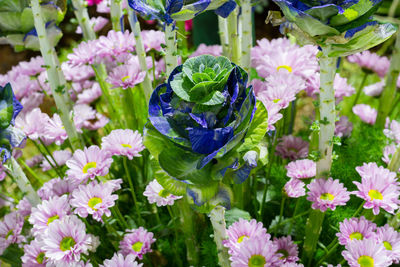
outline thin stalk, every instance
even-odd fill
[[[179,237],[178,232],[179,227],[176,221],[175,215],[174,214],[170,206],[171,205],[167,205],[167,208],[172,221],[173,227],[174,228],[175,242],[173,242],[174,250],[174,254],[175,254],[178,265],[179,266],[183,266],[182,261],[179,255],[178,244]]]
[[[123,164],[126,176],[127,176],[128,181],[132,197],[133,198],[136,211],[140,224],[144,223],[143,222],[140,211],[138,205],[137,199],[135,193],[134,187],[133,185],[132,178],[129,171],[126,157],[124,157],[123,160]]]
[[[162,224],[159,214],[157,206],[154,204],[152,206],[154,213],[156,217],[157,225],[159,226],[163,225]]]
[[[241,16],[242,20],[242,45],[241,66],[248,72],[250,71],[251,61],[251,50],[253,42],[252,27],[252,9],[251,0],[241,0],[241,8],[242,12]]]
[[[70,143],[74,151],[82,146],[82,142],[77,132],[74,124],[72,118],[70,118],[70,113],[71,109],[68,103],[69,96],[67,96],[65,79],[61,70],[57,55],[55,49],[50,44],[45,27],[45,22],[42,16],[42,11],[40,7],[39,0],[30,0],[33,14],[35,27],[39,39],[40,49],[42,55],[46,65],[47,69],[46,69],[51,89],[61,120],[69,138]]]
[[[155,89],[156,86],[156,82],[157,84],[156,77],[156,70],[155,59],[155,55],[154,51],[151,52],[152,62],[152,70],[153,82],[152,84]]]
[[[388,16],[394,18],[392,17],[396,17],[395,16],[396,11],[398,4],[399,6],[400,0],[393,0],[393,1],[390,7],[388,14]]]
[[[33,143],[36,147],[39,152],[41,153],[44,158],[49,164],[51,167],[57,174],[61,179],[63,176],[61,172],[59,170],[54,164],[55,163],[51,161],[46,153],[43,152],[40,147],[37,143],[33,141]]]
[[[170,75],[174,68],[178,65],[177,56],[176,31],[175,33],[174,25],[172,24],[168,24],[170,25],[165,25],[165,33],[166,53],[165,57],[166,67],[166,73],[167,77]]]
[[[357,90],[355,98],[351,107],[351,108],[356,105],[358,101],[361,94],[363,88],[365,84],[366,80],[368,76],[369,75],[365,72],[363,72],[363,77],[360,85]]]
[[[187,52],[188,46],[187,38],[186,34],[185,25],[185,21],[177,21],[177,31],[179,43],[180,45],[180,49]]]
[[[228,31],[227,26],[227,19],[223,18],[220,16],[218,16],[218,21],[219,31],[220,41],[223,51],[222,50],[222,55],[226,57],[229,57],[229,47],[227,31]]]
[[[400,31],[397,31],[396,40],[393,53],[392,55],[390,67],[388,73],[386,77],[386,83],[382,94],[380,98],[380,101],[376,123],[380,127],[384,128],[386,118],[391,110],[393,106],[396,93],[397,85],[396,87],[398,77],[400,72]]]
[[[238,29],[238,9],[240,8],[236,7],[230,14],[227,19],[227,24],[229,45],[229,57],[232,62],[238,65],[241,65],[241,54],[240,41]]]
[[[298,218],[299,218],[310,213],[310,210],[307,210],[307,211],[297,214],[297,215],[290,218],[284,220],[277,224],[272,227],[269,228],[269,232],[273,232],[279,227],[282,225],[286,224],[286,223]]]
[[[225,208],[221,206],[217,206],[211,211],[209,216],[214,232],[214,240],[216,244],[218,253],[219,265],[222,267],[229,267],[230,265],[228,250],[229,249],[224,246],[223,247],[222,241],[226,239],[227,238],[226,227],[225,217],[224,216],[225,212]]]
[[[84,40],[92,40],[96,39],[96,35],[93,28],[90,24],[90,21],[87,9],[83,0],[71,0],[74,10],[75,15],[82,30]]]
[[[112,26],[113,30],[117,32],[122,30],[123,31],[121,23],[122,13],[121,0],[111,0],[111,5],[110,10]]]
[[[180,219],[181,217],[181,228],[183,232],[186,247],[188,266],[198,266],[199,260],[199,255],[194,227],[194,213],[190,208],[186,196],[182,200],[177,202],[178,207],[181,214]]]
[[[136,49],[136,53],[138,57],[140,66],[142,71],[146,73],[144,80],[142,84],[143,91],[146,99],[146,104],[147,106],[153,89],[153,88],[149,75],[150,75],[148,70],[147,67],[146,58],[146,54],[142,40],[140,24],[138,20],[135,12],[130,8],[128,8],[128,17],[130,25],[135,37],[136,45],[135,44]],[[154,63],[153,62],[153,67],[155,67]]]
[[[24,160],[20,159],[19,160],[19,161],[21,164],[30,174],[31,175],[38,181],[40,185],[43,185],[44,181],[26,164]]]
[[[119,220],[121,225],[126,229],[130,228],[129,227],[128,223],[127,222],[120,211],[118,207],[119,206],[115,206],[111,208],[112,211],[116,216]]]
[[[42,145],[46,151],[47,153],[53,161],[54,163],[56,168],[59,169],[60,167],[55,159],[52,154],[44,143],[40,137],[39,140],[39,141]]]

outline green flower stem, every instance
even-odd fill
[[[322,228],[322,224],[324,219],[325,213],[324,213],[317,209],[318,210],[311,210],[307,222],[305,229],[306,237],[303,245],[303,249],[302,262],[307,266],[312,266],[312,262],[314,253]]]
[[[119,206],[113,206],[115,207],[111,207],[111,210],[114,216],[115,217],[119,220],[118,221],[122,227],[124,229],[128,229],[129,227],[128,223],[127,222],[120,211],[118,207]]]
[[[398,4],[399,6],[400,0],[393,0],[388,13],[388,16],[393,18],[394,16],[395,18],[395,14]]]
[[[218,16],[218,21],[219,31],[220,41],[222,48],[222,55],[226,57],[229,57],[229,46],[227,32],[227,19]]]
[[[87,9],[84,0],[71,0],[72,4],[74,8],[74,12],[80,26],[82,30],[83,36],[85,40],[92,40],[96,39],[96,35],[93,28],[90,24],[90,21]]]
[[[380,98],[380,101],[376,123],[378,126],[383,128],[385,123],[386,118],[391,110],[393,106],[396,93],[397,86],[396,85],[397,81],[400,71],[400,31],[397,31],[396,40],[393,53],[392,55],[390,67],[388,73],[386,77],[386,84],[384,88],[383,92]]]
[[[122,16],[122,13],[121,0],[111,0],[110,15],[111,15],[112,29],[117,32],[122,30],[120,20]]]
[[[51,167],[61,179],[63,176],[63,175],[60,171],[54,164],[56,162],[52,162],[49,158],[47,154],[43,152],[39,144],[34,141],[33,142],[33,143],[37,149],[42,155],[47,162],[48,162]]]
[[[221,206],[216,206],[210,213],[209,217],[214,231],[214,240],[216,244],[217,247],[219,264],[221,267],[229,267],[230,265],[229,259],[228,248],[224,247],[222,243],[222,241],[226,239],[227,238],[226,227],[225,217],[224,216],[225,212],[225,208]]]
[[[388,166],[388,169],[394,172],[397,172],[399,170],[400,166],[400,146],[396,151],[391,160]]]
[[[252,27],[252,9],[251,0],[241,0],[241,6],[242,12],[241,16],[242,22],[242,34],[241,38],[242,44],[241,66],[248,72],[250,71],[251,63],[251,50],[253,42]]]
[[[147,67],[146,58],[146,54],[142,40],[140,24],[138,20],[135,12],[130,8],[128,8],[128,17],[130,25],[135,37],[136,45],[135,44],[136,49],[136,53],[138,57],[140,66],[142,71],[143,71],[147,74],[146,75],[142,84],[143,91],[146,98],[146,104],[147,106],[153,89],[153,88],[149,75],[150,75],[148,70]],[[153,67],[155,67],[154,63],[153,62]]]
[[[172,246],[174,247],[174,252],[178,266],[183,266],[183,264],[179,254],[179,249],[178,245],[179,237],[178,233],[179,225],[177,224],[175,215],[172,210],[170,205],[167,205],[168,212],[171,218],[174,231],[174,240],[171,245]]]
[[[138,218],[139,223],[142,224],[143,224],[143,220],[141,216],[140,209],[139,209],[137,200],[134,188],[131,175],[130,176],[130,172],[128,168],[127,159],[126,157],[123,157],[123,164],[126,176],[127,177],[131,193],[134,203],[136,211]]]
[[[8,164],[3,165],[8,171],[14,179],[17,185],[20,189],[26,196],[32,206],[35,206],[40,203],[40,199],[33,187],[15,158],[11,157]]]
[[[44,143],[40,137],[39,139],[38,139],[41,144],[44,148],[47,153],[50,157],[54,163],[56,168],[59,169],[60,169],[60,167],[50,151],[49,150],[48,148]]]
[[[35,171],[34,171],[26,164],[24,160],[20,159],[19,160],[19,161],[21,164],[29,173],[31,175],[37,180],[40,185],[43,185],[44,181],[44,180],[40,178],[41,177],[37,175]]]
[[[368,75],[366,72],[363,72],[363,77],[359,87],[358,86],[358,90],[357,90],[355,98],[351,107],[349,108],[351,108],[356,105],[358,101],[361,94],[363,88],[367,79]]]
[[[176,26],[177,24],[177,30],[178,38],[180,46],[180,49],[186,52],[187,52],[188,46],[187,38],[186,34],[185,25],[185,21],[177,21]]]
[[[61,120],[69,138],[73,151],[81,147],[82,147],[82,142],[77,132],[72,118],[70,118],[70,112],[71,108],[68,103],[69,99],[68,95],[66,92],[66,84],[55,49],[51,46],[47,36],[44,19],[43,21],[39,0],[31,0],[31,4],[34,20],[34,24],[39,38],[40,50],[46,65],[48,78],[52,92]]]
[[[171,24],[165,26],[165,33],[166,53],[165,57],[166,67],[166,76],[168,77],[176,66],[178,65],[177,56],[177,55],[176,33],[173,24]]]
[[[194,228],[194,219],[195,215],[191,209],[189,205],[188,201],[185,196],[183,199],[177,202],[178,207],[181,214],[180,219],[181,217],[181,228],[183,232],[187,253],[187,260],[189,266],[198,266],[199,260],[199,255],[195,233]]]
[[[229,59],[234,63],[238,65],[241,65],[241,46],[238,29],[238,8],[235,8],[228,17],[227,20],[228,39],[229,41]]]
[[[310,213],[310,210],[307,210],[307,211],[300,213],[290,218],[284,220],[269,228],[269,232],[273,232],[277,230],[277,228],[278,228],[283,225],[291,221],[301,217]]]

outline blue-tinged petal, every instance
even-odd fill
[[[0,129],[6,129],[10,124],[14,125],[14,121],[19,112],[22,110],[22,106],[18,100],[16,99],[14,94],[10,83],[8,83],[3,87],[0,86]]]
[[[378,24],[377,21],[370,21],[358,27],[350,29],[351,30],[346,31],[345,36],[345,38],[349,39],[353,37],[356,33],[361,31],[365,29],[366,27],[376,25]]]
[[[205,117],[204,113],[198,115],[191,113],[189,113],[190,117],[197,123],[202,127],[204,128],[208,128],[207,122]]]
[[[210,4],[212,0],[200,0],[190,4],[185,4],[182,9],[178,12],[170,13],[171,14],[171,18],[178,21],[185,21],[193,18],[198,15],[202,12],[205,11]]]
[[[244,162],[245,162],[243,166],[238,169],[240,170],[235,171],[233,175],[233,179],[236,184],[240,184],[244,182],[248,177],[252,169],[253,169],[258,166],[257,165],[258,153],[255,151],[248,151],[244,156],[243,158]]]
[[[182,9],[183,5],[184,5],[183,0],[166,0],[166,13],[171,14],[178,12]]]
[[[224,128],[211,129],[197,128],[188,128],[189,138],[192,145],[192,151],[202,154],[208,154],[224,146],[233,136],[233,127],[226,127]]]
[[[23,143],[25,141],[26,137],[23,131],[10,125],[7,129],[3,130],[0,130],[0,154],[3,158],[3,163],[8,159],[11,157],[12,149],[16,147],[20,147]]]
[[[162,20],[164,12],[165,12],[163,8],[159,8],[163,6],[157,4],[157,8],[155,8],[149,3],[147,3],[151,1],[141,0],[128,0],[128,3],[131,8],[142,16],[151,19],[158,19]]]
[[[19,102],[15,96],[14,94],[13,96],[13,114],[11,122],[12,125],[16,124],[15,123],[15,119],[23,108],[22,104]]]
[[[231,0],[221,6],[217,9],[214,12],[218,15],[224,18],[227,18],[231,12],[235,9],[237,4],[236,3],[234,0]]]

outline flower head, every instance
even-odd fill
[[[285,184],[284,189],[286,195],[292,198],[297,198],[303,196],[305,196],[306,192],[305,191],[305,183],[302,181],[298,179],[294,178],[292,178]]]
[[[125,257],[121,254],[119,253],[115,253],[113,257],[109,260],[105,260],[102,266],[101,264],[100,267],[142,267],[143,264],[141,262],[140,264],[135,261],[136,256],[132,254],[130,254]]]
[[[294,178],[301,179],[314,177],[316,174],[316,163],[313,161],[308,159],[304,159],[302,160],[298,160],[290,162],[289,164],[284,167],[287,169],[287,176],[291,178]]]
[[[27,198],[26,195],[22,200],[21,199],[16,207],[18,212],[18,213],[22,215],[23,217],[27,216],[31,214],[32,205],[31,204]]]
[[[122,65],[117,67],[110,73],[108,79],[107,77],[107,81],[113,85],[113,88],[122,87],[123,89],[132,88],[143,81],[145,77],[145,72],[141,71],[140,66],[137,64],[131,64],[127,65]]]
[[[20,243],[25,240],[25,238],[21,233],[24,222],[24,217],[20,214],[17,212],[13,212],[6,214],[3,219],[3,221],[0,221],[0,255],[3,254],[4,250],[11,244],[16,243]]]
[[[314,209],[319,209],[323,212],[325,212],[327,208],[332,209],[330,210],[335,210],[336,206],[341,205],[341,206],[345,205],[350,198],[350,194],[347,190],[339,180],[334,180],[331,178],[326,179],[322,178],[315,179],[306,187],[310,190],[308,193],[307,200],[313,202],[312,207]]]
[[[47,122],[44,126],[44,137],[55,142],[58,145],[60,145],[64,143],[64,142],[68,137],[67,133],[64,127],[60,117],[57,113],[55,113],[52,119],[47,120]]]
[[[62,150],[58,151],[54,151],[53,153],[53,157],[56,162],[58,166],[62,166],[72,157],[72,153],[68,150]],[[51,163],[54,167],[56,165],[52,158],[48,157],[47,159],[43,159],[42,163],[41,164],[42,171],[47,171],[53,168],[52,167],[50,164]]]
[[[397,120],[393,120],[389,122],[388,121],[383,133],[384,131],[385,136],[392,140],[397,144],[400,144],[400,122],[396,121]]]
[[[160,206],[173,205],[175,200],[180,199],[183,197],[181,196],[176,196],[170,193],[166,190],[158,183],[156,179],[152,181],[147,185],[143,195],[147,197],[149,203],[156,203],[156,205],[160,207]]]
[[[341,116],[339,120],[335,122],[335,130],[334,134],[339,137],[348,137],[350,136],[353,129],[353,125],[348,119],[346,116]]]
[[[287,237],[276,238],[275,237],[273,241],[277,247],[277,253],[281,254],[280,258],[279,258],[281,263],[294,263],[299,260],[298,253],[298,246],[292,241],[291,236],[287,236]]]
[[[362,121],[372,125],[374,125],[376,120],[377,114],[377,110],[373,108],[372,109],[369,105],[363,104],[356,104],[358,105],[353,106],[352,110],[354,114],[356,114]]]
[[[102,138],[102,149],[111,155],[120,155],[127,156],[131,161],[134,157],[138,157],[142,156],[138,153],[145,148],[142,143],[142,138],[138,131],[133,131],[129,129],[118,129],[113,131],[107,136]]]
[[[49,117],[46,113],[42,113],[40,109],[41,108],[35,108],[29,112],[25,113],[20,116],[16,118],[16,127],[20,128],[23,131],[27,137],[33,140],[44,137],[45,131],[45,127],[42,126],[45,125],[49,122],[50,118]]]
[[[77,47],[73,49],[73,53],[72,53],[67,56],[69,64],[75,65],[90,64],[94,64],[96,61],[98,56],[98,52],[96,49],[92,49],[97,46],[96,45],[98,41],[99,40],[90,40],[86,42],[81,42]]]
[[[292,160],[300,159],[302,158],[306,158],[308,155],[308,149],[309,145],[308,142],[307,142],[303,140],[299,137],[295,137],[295,136],[290,135],[288,136],[283,136],[280,140],[280,141],[276,147],[276,154],[282,157],[282,158],[286,158]]]
[[[145,229],[142,226],[137,229],[127,230],[128,234],[126,234],[120,244],[121,253],[126,256],[130,254],[136,256],[140,259],[142,259],[144,254],[152,251],[151,246],[156,240],[153,236],[153,233],[149,232]]]
[[[165,33],[161,31],[147,30],[143,30],[145,31],[141,31],[142,38],[143,40],[143,44],[146,51],[147,52],[148,52],[153,49],[157,51],[161,51],[162,49],[162,45],[166,44],[165,43]]]
[[[24,254],[21,258],[23,267],[45,267],[48,260],[45,256],[45,253],[42,247],[43,245],[44,244],[36,239],[33,239],[30,244],[28,244],[24,245]]]
[[[348,244],[342,254],[345,259],[350,267],[373,266],[380,266],[384,267],[386,266],[390,266],[391,263],[391,259],[386,251],[382,243],[378,243],[373,239],[365,239],[363,240],[356,240]]]
[[[384,88],[385,84],[385,82],[386,81],[382,80],[380,82],[369,85],[365,87],[364,87],[363,91],[366,95],[371,96],[379,96],[382,92]]]
[[[400,259],[400,233],[397,231],[392,227],[387,224],[382,227],[377,227],[376,238],[378,243],[382,243],[384,246],[390,258],[391,258],[394,263],[398,263]]]
[[[122,32],[112,30],[108,32],[107,36],[101,36],[96,44],[96,48],[98,49],[98,55],[103,57],[108,56],[118,56],[130,52],[134,51],[135,41],[134,35],[128,31]]]
[[[357,218],[344,219],[344,221],[339,223],[340,228],[340,232],[335,235],[338,237],[339,244],[347,246],[350,243],[355,240],[371,239],[371,238],[375,237],[376,224],[369,221],[363,217]]]
[[[349,62],[358,64],[361,67],[367,70],[376,72],[382,79],[386,74],[389,69],[390,65],[390,61],[387,57],[383,56],[383,57],[379,56],[375,53],[369,52],[371,51],[366,50],[366,51],[348,56],[347,59]]]

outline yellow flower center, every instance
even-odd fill
[[[43,264],[44,259],[45,255],[44,252],[41,252],[37,255],[36,260],[38,264]]]
[[[98,167],[97,166],[97,163],[95,162],[88,162],[83,168],[83,173],[87,173],[89,169],[94,168]]]
[[[350,234],[349,238],[352,240],[354,239],[359,240],[363,240],[363,236],[362,234],[358,232],[353,232],[355,233]]]
[[[372,257],[365,255],[363,255],[358,258],[358,262],[360,265],[360,267],[374,267],[374,259]]]
[[[122,76],[121,81],[124,82],[131,77],[128,75],[123,77]]]
[[[274,99],[273,102],[274,103],[276,104],[277,103],[282,99]]]
[[[93,198],[89,199],[88,204],[89,207],[96,211],[98,209],[94,208],[97,204],[102,203],[102,199],[97,197],[91,197]]]
[[[54,216],[48,218],[47,225],[48,225],[55,220],[59,219],[59,216],[58,215],[54,215]]]
[[[121,144],[122,147],[128,148],[132,148],[132,146],[128,144]]]
[[[325,200],[333,201],[334,199],[334,195],[333,195],[329,193],[323,193],[322,195],[321,193],[320,199]]]
[[[60,243],[60,249],[63,251],[70,250],[72,246],[73,247],[76,243],[75,240],[71,237],[64,237]]]
[[[282,66],[278,66],[277,69],[278,73],[280,70],[281,69],[286,69],[290,74],[292,72],[292,68],[290,66],[286,65],[280,65]]]
[[[264,256],[260,255],[252,255],[248,262],[248,266],[251,267],[264,267],[266,260]]]
[[[240,236],[237,240],[237,243],[241,243],[244,239],[245,238],[249,238],[249,236],[245,235]]]
[[[388,250],[392,250],[392,246],[389,242],[385,241],[383,243],[384,247]]]
[[[344,16],[350,21],[351,21],[357,18],[359,13],[355,10],[350,8],[348,9],[346,9],[343,13]]]
[[[160,197],[165,198],[169,196],[171,194],[169,192],[164,189],[162,189],[158,194]]]
[[[382,200],[383,198],[382,194],[379,191],[371,189],[372,190],[369,190],[368,194],[371,198],[371,200],[378,199],[378,200]]]
[[[143,243],[139,241],[140,242],[137,242],[132,245],[132,249],[136,252],[138,252],[142,249]]]

